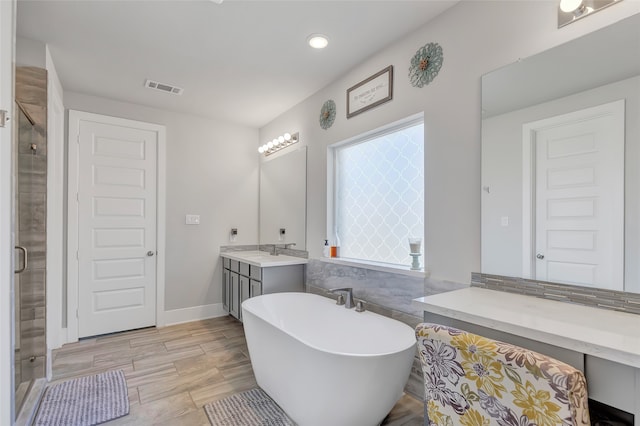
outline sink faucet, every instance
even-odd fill
[[[290,249],[291,247],[296,245],[296,243],[286,243],[279,247],[278,244],[273,244],[273,248],[270,254],[274,256],[278,256],[279,252],[278,249]]]
[[[342,292],[346,293],[346,300],[344,304],[347,309],[352,309],[355,305],[353,299],[352,288],[337,288],[333,289],[328,290],[333,293],[338,292]]]

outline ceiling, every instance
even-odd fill
[[[157,108],[208,117],[259,128],[322,88],[386,46],[421,26],[459,1],[455,0],[400,1],[396,0],[307,1],[303,0],[267,1],[226,0],[221,5],[208,0],[102,1],[90,0],[58,1],[18,0],[17,36],[48,43],[63,89]],[[179,96],[144,88],[146,78],[184,88],[184,94]],[[323,33],[329,37],[330,45],[324,50],[312,50],[305,41],[311,33]]]

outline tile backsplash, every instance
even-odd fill
[[[520,278],[478,273],[472,273],[471,286],[532,296],[569,303],[579,304],[599,308],[631,313],[640,314],[640,294],[603,289],[583,287],[574,285],[562,284]]]

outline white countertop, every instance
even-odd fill
[[[464,321],[598,357],[640,368],[640,315],[596,308],[522,295],[472,287],[415,299],[412,305],[425,311]]]
[[[268,267],[304,264],[308,263],[308,259],[280,254],[276,256],[270,255],[268,252],[252,250],[253,251],[234,251],[221,253],[221,257],[223,257],[243,262],[259,267]]]

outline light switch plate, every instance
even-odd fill
[[[187,214],[185,218],[185,223],[188,225],[199,225],[200,223],[200,216],[198,215],[191,214]]]
[[[502,227],[506,227],[509,226],[509,218],[508,216],[505,216],[501,217],[501,225]]]

